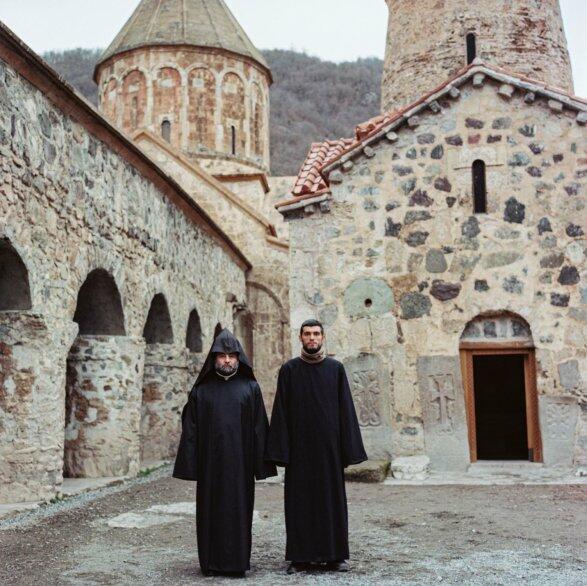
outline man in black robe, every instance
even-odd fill
[[[288,573],[300,571],[308,564],[325,564],[328,570],[349,571],[348,521],[344,474],[344,467],[367,460],[345,370],[341,363],[325,355],[323,344],[325,337],[322,325],[317,320],[309,320],[302,325],[299,336],[302,346],[301,357],[290,360],[280,369],[266,453],[267,461],[285,467],[285,512],[287,537],[286,558],[289,562]]]
[[[182,414],[183,429],[173,474],[175,478],[197,482],[197,537],[200,566],[205,575],[222,574],[243,575],[250,567],[255,480],[277,475],[275,466],[263,461],[268,427],[268,420],[260,388],[255,378],[251,365],[238,340],[227,330],[222,330],[214,342]]]

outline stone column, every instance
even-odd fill
[[[55,495],[62,481],[65,378],[67,352],[77,332],[77,325],[72,322],[51,322],[49,327],[43,316],[27,312],[0,312],[0,503],[26,502],[50,499]]]
[[[68,358],[64,474],[69,477],[85,477],[89,478],[133,475],[138,472],[140,457],[140,431],[142,386],[145,346],[144,339],[118,336],[79,336],[75,341]]]
[[[153,461],[169,459],[175,456],[181,433],[181,413],[187,399],[186,389],[188,385],[188,371],[187,350],[180,349],[170,344],[150,344],[146,347],[142,395],[141,432],[141,461]]]

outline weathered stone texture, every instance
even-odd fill
[[[143,127],[160,136],[164,134],[163,126],[166,121],[170,126],[169,142],[192,159],[205,165],[213,172],[232,172],[243,166],[251,172],[269,169],[269,78],[266,70],[249,59],[225,52],[219,49],[207,49],[185,46],[179,47],[145,46],[118,55],[99,67],[100,107],[109,120],[130,135]]]
[[[244,266],[229,249],[226,240],[213,235],[214,229],[187,215],[157,185],[141,175],[133,165],[59,109],[4,62],[0,61],[0,217],[0,238],[8,239],[24,262],[30,283],[32,311],[41,326],[21,331],[14,321],[0,339],[5,349],[2,366],[12,364],[13,373],[30,371],[18,388],[28,386],[40,419],[27,421],[31,428],[23,427],[28,407],[22,413],[0,406],[0,429],[10,427],[9,433],[1,432],[2,466],[11,459],[23,465],[8,464],[9,470],[0,473],[0,500],[13,500],[16,490],[32,500],[49,496],[60,486],[64,451],[65,377],[67,355],[78,327],[73,321],[79,289],[89,273],[100,267],[112,277],[120,296],[127,338],[141,340],[151,301],[158,292],[166,296],[179,353],[184,345],[189,314],[195,307],[199,312],[205,345],[209,345],[217,322],[232,328],[234,307],[247,301]],[[103,387],[96,386],[99,397],[92,397],[90,383],[78,395],[98,401],[116,401],[117,394],[132,420],[117,420],[120,410],[115,408],[102,422],[90,421],[85,441],[90,451],[122,423],[121,433],[125,438],[136,435],[123,454],[112,447],[116,462],[113,473],[135,472],[138,465],[143,353],[138,342],[131,354],[114,355],[106,372],[94,372]],[[80,362],[78,374],[87,376],[89,366]],[[112,375],[115,384],[109,392],[104,378]],[[2,385],[2,393],[10,392],[16,382]],[[105,469],[96,456],[96,474]],[[0,320],[14,319],[10,313],[0,313]],[[116,345],[116,338],[104,343]],[[112,368],[121,369],[114,377]]]
[[[479,335],[485,339],[520,343],[535,339],[539,395],[556,396],[568,392],[570,366],[562,367],[559,379],[559,364],[577,363],[585,379],[584,295],[577,280],[585,275],[585,250],[579,218],[585,215],[585,178],[575,178],[580,159],[585,158],[585,128],[576,123],[574,112],[551,113],[544,99],[527,104],[519,91],[506,101],[498,95],[499,85],[487,80],[483,86],[462,85],[459,99],[443,102],[442,112],[422,114],[417,131],[406,126],[395,129],[398,140],[377,142],[374,157],[357,156],[338,182],[331,184],[332,196],[328,213],[314,207],[289,218],[291,241],[291,288],[290,293],[292,333],[304,318],[328,312],[328,350],[345,363],[362,353],[378,357],[384,371],[394,372],[390,399],[392,446],[383,446],[395,457],[429,454],[434,441],[423,423],[429,415],[418,389],[417,359],[422,356],[458,356],[461,335],[472,318],[486,314],[518,314],[517,334],[508,320],[492,319]],[[487,162],[487,214],[473,214],[471,163],[479,158]],[[459,467],[468,457],[460,376],[454,371],[454,402],[460,430]],[[366,289],[355,292],[356,284],[374,282],[390,288],[395,302],[381,305]],[[435,145],[444,144],[444,156],[439,160],[415,147],[419,136],[435,136]],[[504,138],[498,145],[489,141],[494,126],[499,126]],[[577,183],[576,196],[567,192],[568,179],[556,181],[561,174]],[[525,172],[525,165],[541,168],[541,178]],[[402,185],[411,179],[415,190],[407,195]],[[367,197],[377,210],[367,210],[363,204]],[[527,127],[533,128],[532,137],[518,131]],[[478,143],[469,144],[468,136],[479,135]],[[538,153],[531,146],[537,142],[544,146]],[[428,236],[415,242],[415,231]],[[554,165],[552,153],[564,155]],[[366,302],[379,309],[371,314]],[[527,321],[531,331],[522,331]],[[445,198],[449,189],[453,202]],[[374,185],[375,175],[383,179]],[[413,211],[427,212],[414,217]]]
[[[386,57],[383,80],[382,110],[386,112],[401,108],[413,102],[445,81],[467,64],[466,37],[468,33],[476,33],[477,57],[488,63],[572,92],[572,77],[570,61],[558,0],[546,0],[539,2],[529,2],[525,0],[483,0],[465,4],[460,0],[420,0],[416,3],[402,0],[386,0],[390,11]],[[467,118],[466,129],[480,129],[484,128],[505,129],[511,125],[506,114],[495,121],[481,119],[477,112],[471,112]],[[519,124],[519,128],[530,129],[531,125]]]

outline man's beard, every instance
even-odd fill
[[[303,348],[306,353],[312,355],[316,354],[320,352],[322,348],[322,346],[320,345],[314,348],[310,348],[304,345]]]
[[[238,362],[235,367],[231,367],[230,365],[224,365],[216,366],[216,372],[222,376],[225,377],[229,377],[233,375],[237,372],[239,366]]]

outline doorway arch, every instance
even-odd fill
[[[538,414],[535,349],[530,325],[520,316],[506,311],[479,315],[468,323],[460,339],[460,352],[464,386],[471,462],[482,460],[523,460],[542,463],[542,446]]]

